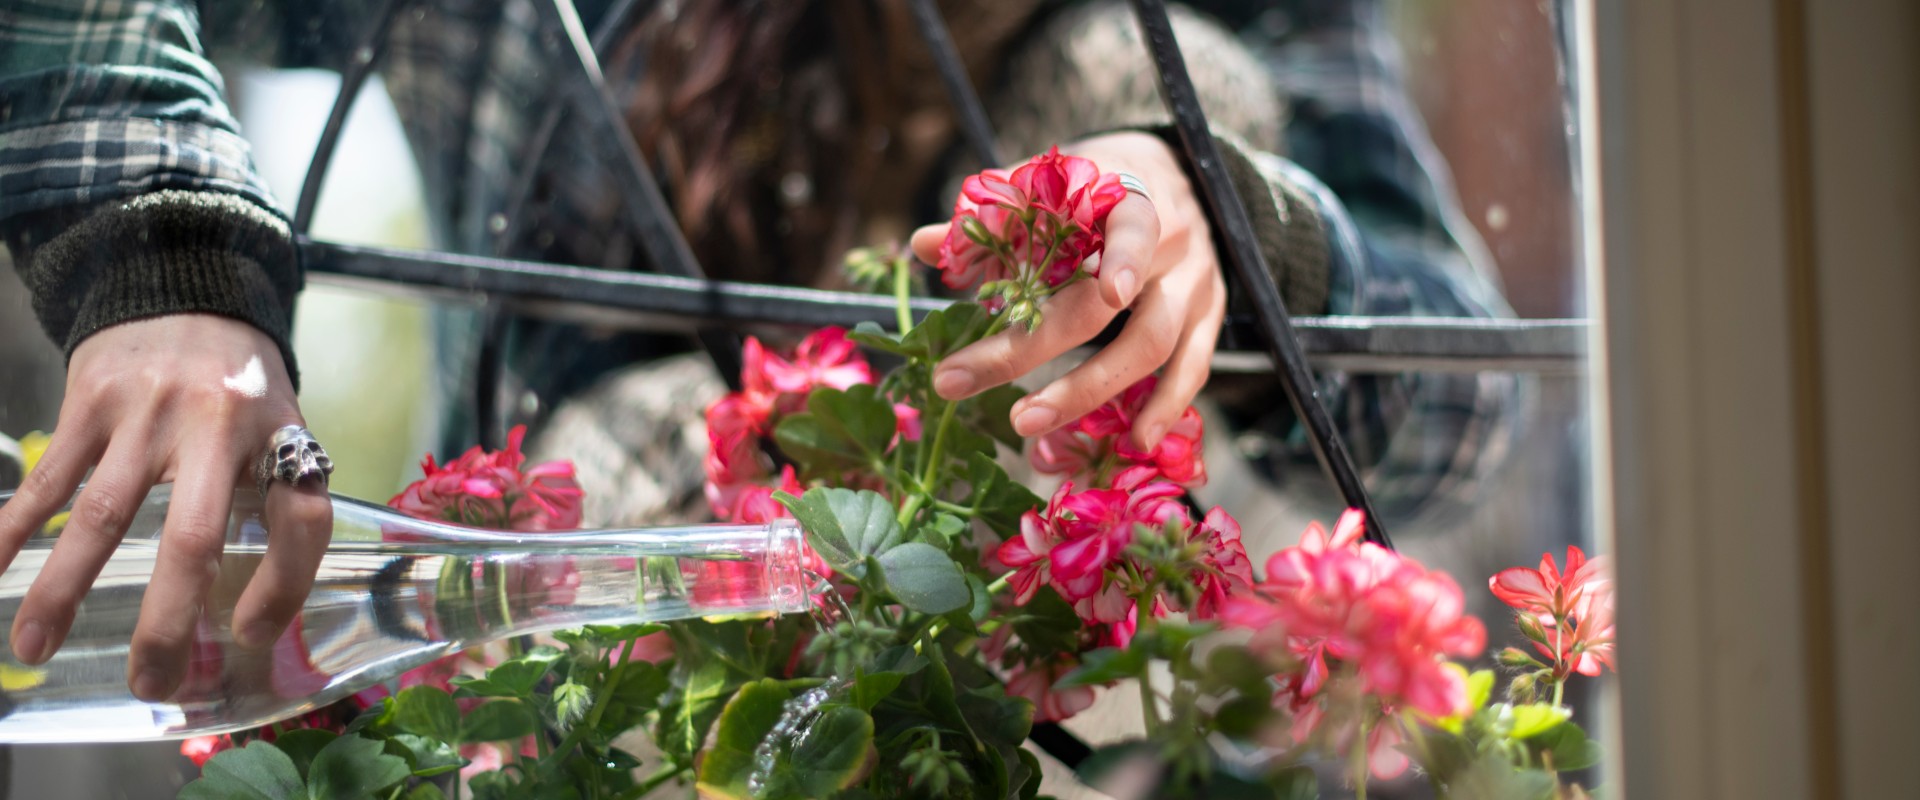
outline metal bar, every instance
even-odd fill
[[[573,57],[564,60],[577,69],[576,108],[617,147],[619,161],[610,172],[625,201],[621,205],[636,238],[656,270],[678,276],[699,277],[703,273],[620,112],[618,103],[606,85],[596,55],[571,0],[554,0],[536,5],[565,32]],[[696,332],[721,374],[736,383],[742,362],[739,338],[728,331],[707,328]]]
[[[309,231],[323,181],[337,147],[348,113],[385,49],[393,21],[409,0],[388,0],[380,10],[361,45],[356,48],[342,77],[342,81],[302,185],[293,216],[293,232],[304,235]]]
[[[895,325],[894,300],[888,296],[611,271],[520,260],[337,244],[302,238],[298,243],[310,280],[346,284],[386,294],[470,302],[479,297],[531,316],[641,330],[690,330],[700,325],[804,327],[850,326],[867,320],[890,329]],[[1514,320],[1342,316],[1293,319],[1300,346],[1319,366],[1367,372],[1432,371],[1577,371],[1584,365],[1587,324],[1584,320]],[[1268,356],[1228,351],[1215,356],[1215,370],[1227,372],[1271,372]],[[945,306],[948,300],[915,297],[910,306],[917,318]],[[1252,327],[1251,319],[1233,318],[1227,323],[1234,329]]]
[[[1131,0],[1158,75],[1162,96],[1169,109],[1204,200],[1219,231],[1240,289],[1258,313],[1258,328],[1270,352],[1281,386],[1305,426],[1318,458],[1349,506],[1366,512],[1366,538],[1389,548],[1392,543],[1332,418],[1318,396],[1317,385],[1273,279],[1265,263],[1245,207],[1225,171],[1217,143],[1213,139],[1161,0]]]
[[[522,212],[532,193],[532,187],[549,150],[554,136],[568,109],[567,103],[556,103],[547,109],[528,144],[518,170],[512,180],[503,213],[507,222],[506,228],[497,234],[494,251],[496,255],[511,256],[505,249],[516,238],[523,223]],[[653,0],[621,0],[597,25],[591,36],[590,44],[597,60],[629,20],[652,9]]]
[[[967,73],[951,36],[933,0],[905,0],[922,39],[926,45],[958,116],[963,136],[976,157],[984,167],[997,167],[1006,163],[999,153],[989,117]]]

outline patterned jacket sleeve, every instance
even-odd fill
[[[287,223],[251,162],[250,151],[224,101],[221,76],[202,54],[196,5],[185,0],[139,3],[91,3],[25,0],[0,18],[0,229],[47,333],[68,351],[103,327],[150,316],[189,312],[220,314],[249,322],[276,339],[290,371],[295,367],[288,343],[292,303],[302,279]]]
[[[1264,254],[1290,310],[1297,314],[1474,317],[1510,316],[1484,247],[1461,215],[1443,166],[1400,83],[1395,47],[1372,0],[1297,0],[1269,5],[1200,2],[1173,7],[1172,22],[1237,189],[1249,207]],[[1503,374],[1353,374],[1323,371],[1321,392],[1367,479],[1379,511],[1393,524],[1442,516],[1465,507],[1510,438],[1522,394],[1515,377]],[[1009,64],[1010,82],[995,96],[993,112],[1012,153],[1094,132],[1129,127],[1170,134],[1150,64],[1126,4],[1101,0],[1071,7],[1044,24]],[[1259,446],[1242,446],[1284,494],[1319,516],[1338,511],[1337,499],[1288,408],[1274,402],[1272,380],[1246,381],[1219,375],[1214,387],[1236,435],[1253,434]],[[1270,15],[1288,12],[1291,24],[1277,26]]]

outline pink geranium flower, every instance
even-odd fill
[[[1282,550],[1267,561],[1267,578],[1246,595],[1227,598],[1221,615],[1228,625],[1256,630],[1255,648],[1285,647],[1285,661],[1302,665],[1283,681],[1291,702],[1316,698],[1331,673],[1330,660],[1350,665],[1361,682],[1361,690],[1386,706],[1416,710],[1437,718],[1456,714],[1465,703],[1465,686],[1458,673],[1445,668],[1447,656],[1472,657],[1485,647],[1485,628],[1465,611],[1460,587],[1442,572],[1430,571],[1412,559],[1360,539],[1364,527],[1356,512],[1348,512],[1331,536],[1316,525],[1309,528],[1298,546]]]
[[[491,454],[476,446],[442,467],[429,455],[422,461],[423,477],[392,498],[387,505],[410,516],[446,521],[469,526],[503,530],[546,531],[575,529],[580,525],[582,492],[575,481],[573,465],[564,461],[549,462],[522,469],[526,459],[521,447],[526,427],[518,425],[509,432],[507,448]]]
[[[1126,609],[1114,596],[1124,596],[1108,583],[1108,567],[1118,561],[1133,538],[1136,525],[1159,527],[1174,519],[1186,521],[1186,509],[1179,503],[1180,488],[1164,482],[1141,482],[1076,492],[1071,481],[1063,483],[1043,512],[1036,510],[1022,516],[1022,534],[1003,543],[997,553],[998,560],[1017,571],[1011,582],[1021,603],[1029,599],[1042,577],[1079,610],[1083,618],[1103,622],[1117,622]]]
[[[1516,567],[1503,570],[1489,579],[1489,589],[1501,600],[1513,608],[1541,615],[1544,623],[1572,615],[1590,593],[1604,590],[1610,583],[1607,560],[1603,557],[1589,560],[1578,546],[1570,546],[1567,550],[1565,571],[1560,570],[1551,552],[1543,555],[1538,569]]]
[[[1253,581],[1252,567],[1241,540],[1240,524],[1223,509],[1216,507],[1207,514],[1193,534],[1193,538],[1203,541],[1206,547],[1201,556],[1201,568],[1193,575],[1200,592],[1190,613],[1195,619],[1206,620],[1221,616],[1229,598],[1250,591]]]
[[[1035,278],[1050,288],[1065,282],[1103,247],[1105,220],[1112,209],[1126,195],[1115,174],[1102,174],[1090,160],[1062,154],[1055,147],[1012,170],[990,169],[964,179],[940,258],[943,282],[951,289],[973,289],[986,282],[1015,278]]]
[[[1071,658],[1063,656],[1037,664],[1014,667],[1005,687],[1009,695],[1027,698],[1035,705],[1033,722],[1057,722],[1066,720],[1091,706],[1095,693],[1093,687],[1056,688],[1055,683],[1077,666]]]
[[[1029,461],[1036,470],[1048,474],[1063,474],[1098,485],[1109,470],[1136,467],[1150,467],[1158,477],[1189,488],[1205,484],[1207,476],[1201,451],[1205,428],[1197,410],[1189,407],[1151,450],[1142,450],[1132,442],[1135,423],[1157,385],[1158,377],[1148,376],[1086,415],[1040,437],[1029,451]]]

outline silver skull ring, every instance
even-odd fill
[[[297,425],[287,425],[275,431],[270,440],[269,447],[262,455],[255,469],[255,477],[260,496],[265,497],[275,479],[296,487],[307,478],[317,478],[323,488],[327,485],[333,468],[333,463],[323,448],[305,427]]]

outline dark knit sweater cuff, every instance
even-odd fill
[[[1302,316],[1326,313],[1330,289],[1329,238],[1317,205],[1307,193],[1289,184],[1284,178],[1262,171],[1251,155],[1250,146],[1231,134],[1216,133],[1214,137],[1230,179],[1247,210],[1262,255],[1290,313]],[[1184,152],[1177,132],[1169,125],[1150,128],[1145,131],[1164,139],[1176,152]],[[1225,257],[1223,233],[1219,220],[1211,221],[1217,250]],[[1183,164],[1194,183],[1195,196],[1203,194],[1190,164]]]
[[[169,190],[103,206],[42,243],[14,239],[15,256],[34,301],[35,311],[48,335],[63,346],[69,358],[80,341],[106,327],[143,318],[180,313],[209,313],[235,318],[255,326],[275,341],[296,388],[299,377],[290,340],[293,301],[303,281],[288,226],[282,218],[243,198],[219,193]]]

